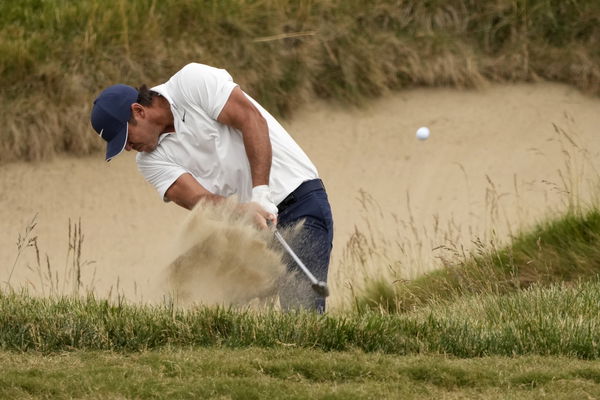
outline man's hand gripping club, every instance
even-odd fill
[[[255,203],[260,206],[260,210],[256,210],[254,217],[254,222],[259,229],[267,229],[270,224],[275,226],[277,223],[278,210],[271,197],[270,189],[268,185],[260,185],[254,187],[252,190],[252,194],[251,203]]]

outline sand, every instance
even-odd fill
[[[177,303],[184,306],[200,304],[207,305],[245,306],[256,299],[266,301],[277,295],[278,284],[284,279],[286,269],[282,260],[283,253],[273,244],[272,235],[267,231],[260,231],[253,225],[251,214],[238,212],[236,208],[236,200],[232,198],[220,204],[202,201],[196,205],[186,218],[175,242],[177,246],[174,250],[173,261],[165,270],[166,285],[162,289],[168,289]]]
[[[318,101],[300,110],[284,124],[316,164],[329,192],[335,223],[334,251],[329,279],[332,296],[329,304],[336,308],[349,298],[350,287],[359,287],[365,275],[393,274],[410,278],[434,268],[454,249],[473,249],[473,241],[501,243],[507,241],[511,234],[541,219],[564,211],[569,202],[586,203],[595,193],[600,145],[600,99],[587,97],[571,87],[558,84],[540,83],[490,87],[480,90],[420,89],[391,94],[359,109],[343,109]],[[121,293],[134,300],[147,301],[161,299],[164,269],[172,260],[175,244],[189,213],[173,204],[165,204],[136,171],[133,154],[125,154],[106,164],[101,156],[86,158],[63,157],[44,163],[15,163],[2,166],[0,176],[0,281],[5,286],[14,264],[10,285],[45,293],[73,288],[73,268],[73,258],[69,256],[69,221],[82,221],[81,285],[103,295]],[[17,263],[17,240],[35,214],[38,222],[32,233],[36,238],[40,264],[34,246],[23,249]],[[419,126],[428,126],[432,131],[429,140],[417,141],[414,134]],[[369,259],[358,261],[365,246],[372,249]],[[48,273],[60,282],[49,284]]]

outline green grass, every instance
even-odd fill
[[[343,0],[325,1],[303,0],[166,0],[162,1],[84,0],[74,2],[65,0],[8,0],[0,3],[0,124],[0,162],[43,159],[58,153],[88,154],[102,148],[89,125],[88,116],[92,100],[102,87],[119,82],[135,85],[160,83],[188,62],[195,61],[227,68],[243,88],[276,115],[287,115],[314,96],[353,105],[393,90],[417,86],[476,87],[487,81],[501,82],[545,79],[569,83],[592,94],[600,94],[600,4],[595,0],[493,0],[477,1],[465,0],[437,1]]]
[[[113,304],[103,300],[66,298],[34,298],[21,294],[0,294],[0,348],[7,350],[53,352],[75,349],[132,352],[168,347],[223,347],[232,348],[255,347],[275,348],[284,347],[312,348],[327,351],[343,351],[358,349],[367,352],[379,352],[402,355],[419,354],[446,354],[462,357],[477,357],[495,355],[549,355],[596,359],[600,357],[600,281],[593,281],[572,285],[557,285],[546,288],[534,287],[508,295],[488,295],[466,296],[451,303],[431,304],[411,313],[393,315],[373,312],[321,315],[310,313],[259,312],[217,308],[198,308],[186,311],[164,306]]]
[[[553,399],[592,398],[600,396],[600,362],[552,357],[533,357],[456,359],[440,356],[399,357],[382,354],[366,354],[360,351],[340,352],[325,352],[309,349],[170,349],[132,354],[84,351],[45,355],[38,353],[19,354],[0,351],[3,372],[0,376],[0,397],[14,399],[49,398],[57,399],[86,398],[92,399],[129,398],[159,399],[163,398],[298,399],[392,399],[471,398],[484,399],[501,398],[524,399],[546,398],[550,392]]]
[[[600,272],[600,212],[595,207],[585,212],[572,211],[560,217],[542,222],[529,231],[516,235],[507,246],[498,247],[493,243],[478,243],[476,250],[467,256],[456,252],[456,257],[443,268],[410,281],[398,281],[393,283],[384,279],[376,279],[369,283],[364,292],[357,296],[356,307],[360,309],[367,307],[393,312],[405,311],[420,307],[433,301],[448,301],[468,295],[502,294],[511,293],[528,287],[533,284],[544,286],[556,283],[573,283],[581,280],[594,279]]]

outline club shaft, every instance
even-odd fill
[[[287,243],[279,232],[275,229],[274,234],[277,239],[287,252],[294,260],[297,264],[303,271],[310,280],[312,284],[317,284],[318,280],[314,276],[308,269]]]

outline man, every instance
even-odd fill
[[[333,224],[330,206],[322,182],[314,165],[281,125],[255,101],[242,91],[226,71],[193,62],[185,66],[165,83],[149,89],[143,86],[138,90],[126,85],[114,85],[104,90],[94,102],[91,117],[92,128],[107,142],[106,161],[110,160],[124,150],[138,150],[136,161],[141,174],[154,186],[165,201],[172,201],[185,208],[192,209],[201,199],[217,203],[234,194],[240,201],[239,209],[253,214],[254,222],[259,228],[267,229],[269,219],[283,229],[304,219],[302,235],[304,239],[295,245],[295,250],[318,280],[326,281],[333,236]],[[306,308],[324,312],[326,299],[318,297],[311,289],[308,280],[298,274],[296,284],[280,289],[280,302],[284,309]],[[292,272],[297,268],[289,259],[288,267]]]

